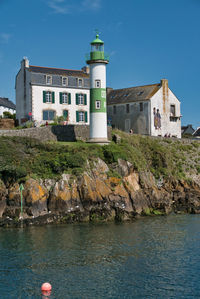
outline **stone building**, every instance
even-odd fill
[[[133,133],[155,136],[171,136],[181,138],[181,121],[180,102],[169,88],[168,85],[168,80],[162,79],[160,83],[156,84],[120,89],[115,90],[107,88],[108,119],[112,126],[127,132],[133,131]]]
[[[29,65],[28,59],[24,58],[21,63],[21,67],[16,77],[16,82],[15,86],[16,92],[16,117],[20,124],[30,119],[35,121],[39,124],[46,123],[46,121],[51,122],[57,117],[62,116],[68,124],[89,124],[89,89],[90,87],[88,67],[85,67],[81,70],[72,70],[37,66]]]
[[[3,113],[6,112],[10,112],[11,114],[15,114],[16,112],[16,105],[11,101],[7,98],[1,97],[0,98],[0,116],[3,117]]]
[[[185,135],[192,135],[195,131],[195,130],[192,126],[192,124],[188,124],[187,126],[182,126],[181,128],[181,132],[182,136]]]

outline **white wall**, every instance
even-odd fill
[[[171,136],[175,136],[179,138],[181,138],[181,120],[178,118],[176,122],[170,121],[170,105],[175,105],[175,112],[176,116],[180,116],[181,115],[180,108],[180,103],[179,101],[169,88],[168,87],[168,92],[166,92],[165,100],[163,100],[163,87],[161,87],[158,91],[151,99],[151,135],[154,136],[159,136],[157,135],[165,136],[165,134],[170,134]],[[153,108],[159,109],[159,111],[161,115],[161,129],[155,129],[154,125],[154,121]]]
[[[0,106],[0,116],[3,116],[3,112],[10,112],[12,114],[16,113],[16,110],[2,106]]]
[[[90,64],[90,85],[91,87],[89,88],[95,88],[95,80],[101,80],[101,88],[106,88],[106,64],[104,63],[93,63],[95,64]]]
[[[90,119],[89,118],[89,111],[90,103],[89,94],[90,94],[89,90],[83,89],[76,89],[66,88],[54,87],[40,86],[32,85],[32,116],[33,120],[35,120],[39,123],[44,123],[43,118],[43,110],[48,110],[48,109],[57,111],[56,112],[56,116],[62,116],[63,114],[63,110],[68,110],[69,119],[68,123],[71,124],[82,124],[76,122],[76,111],[87,111],[87,123],[85,124],[89,124]],[[43,91],[48,91],[55,92],[55,102],[54,104],[50,103],[43,103]],[[66,92],[71,93],[71,103],[70,105],[66,104],[60,104],[60,92]],[[80,93],[87,94],[87,105],[76,105],[76,93]]]

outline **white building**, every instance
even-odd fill
[[[16,91],[16,117],[21,124],[29,119],[33,120],[40,124],[53,121],[56,117],[63,116],[66,121],[70,124],[89,124],[89,88],[90,88],[88,68],[86,67],[81,70],[72,70],[35,66],[29,65],[28,59],[24,58],[21,63],[21,68],[16,77],[16,83],[15,87]]]
[[[156,84],[127,88],[115,90],[111,89],[107,89],[108,117],[109,122],[111,122],[113,127],[128,132],[133,129],[133,133],[154,136],[168,136],[181,138],[181,119],[180,102],[169,88],[168,85],[168,80],[162,79],[160,83]]]
[[[16,112],[16,105],[7,98],[0,97],[0,116],[3,117],[3,113],[6,112],[10,112],[11,114],[15,114]]]

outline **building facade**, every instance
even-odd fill
[[[63,116],[65,121],[69,124],[89,124],[89,90],[90,86],[88,68],[86,67],[81,70],[72,70],[35,66],[29,65],[28,59],[24,58],[21,63],[21,67],[16,77],[16,83],[15,87],[16,91],[16,117],[20,124],[30,119],[34,121],[39,125],[48,122],[53,122],[56,117]]]
[[[0,115],[2,118],[4,114],[2,113],[6,112],[10,112],[11,114],[15,114],[16,112],[16,105],[11,101],[7,98],[1,97],[0,98]]]
[[[108,120],[112,125],[114,127],[127,132],[152,136],[168,136],[181,138],[181,121],[180,102],[169,88],[168,85],[168,80],[162,79],[159,84],[148,85],[115,90],[107,88],[108,117]]]

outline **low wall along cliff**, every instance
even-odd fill
[[[44,127],[39,127],[29,128],[17,130],[0,130],[0,136],[13,136],[26,137],[35,138],[41,141],[64,141],[68,142],[72,141],[81,140],[85,141],[89,139],[89,126],[85,125],[53,125],[49,125]],[[111,127],[108,127],[108,138],[111,139]]]

